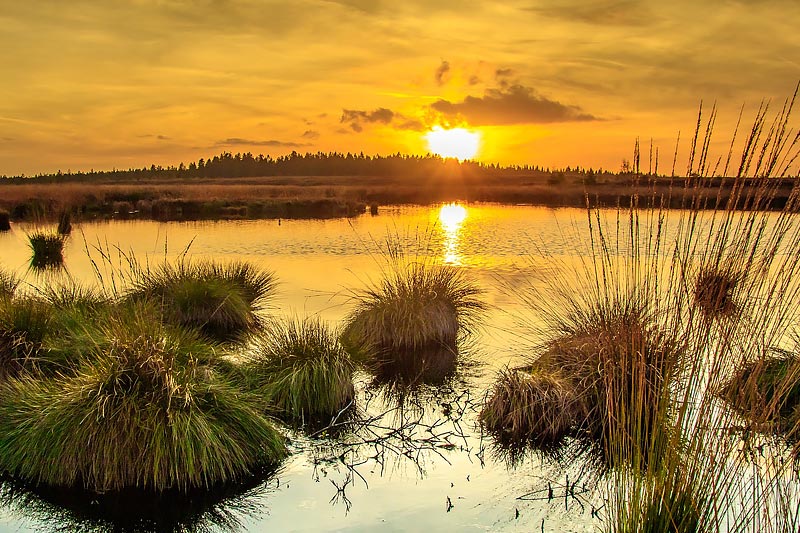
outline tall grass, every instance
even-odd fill
[[[247,374],[250,386],[277,414],[294,422],[327,422],[354,404],[355,392],[353,381],[354,364],[339,342],[337,333],[317,319],[307,318],[271,322],[254,344],[251,357],[243,370]]]
[[[19,280],[12,274],[0,268],[0,299],[13,296],[19,284]]]
[[[25,368],[32,369],[38,365],[43,344],[53,321],[53,314],[52,309],[40,300],[28,298],[0,298],[0,380],[18,374]]]
[[[59,235],[66,236],[70,235],[72,231],[72,216],[69,211],[65,210],[59,214],[59,219],[57,228],[57,232]]]
[[[456,341],[472,332],[485,305],[480,299],[481,291],[463,270],[435,263],[424,257],[409,258],[390,242],[381,280],[363,289],[352,292],[355,306],[346,318],[342,337],[344,346],[376,368],[387,367],[413,375],[419,373],[429,366],[438,366],[442,359],[451,361],[458,349]]]
[[[798,524],[774,502],[774,493],[785,494],[788,447],[761,439],[752,426],[741,432],[742,418],[719,401],[717,393],[744,364],[762,359],[776,347],[784,346],[800,312],[800,223],[795,214],[800,207],[797,185],[787,197],[783,211],[768,214],[781,180],[772,179],[791,172],[800,152],[800,139],[787,124],[794,103],[792,97],[770,123],[767,104],[761,107],[745,139],[737,165],[734,150],[715,159],[709,152],[716,110],[698,120],[686,174],[695,177],[681,182],[691,193],[675,192],[684,210],[667,214],[673,196],[642,206],[634,199],[614,216],[588,209],[589,243],[577,266],[562,267],[567,274],[546,278],[543,285],[533,284],[521,299],[533,313],[529,328],[538,340],[536,364],[559,369],[572,378],[595,410],[584,425],[590,434],[598,434],[610,469],[604,478],[609,531],[705,531],[757,529],[792,530]],[[721,175],[734,192],[729,196],[706,194],[710,175]],[[764,458],[756,463],[748,450],[758,446]],[[539,265],[545,270],[559,259],[545,256]],[[732,311],[737,320],[708,320]],[[638,171],[638,142],[634,175],[646,180]]]
[[[135,305],[106,314],[94,329],[86,332],[89,341],[83,346],[77,371],[72,375],[59,375],[46,379],[21,374],[0,384],[0,469],[28,482],[65,487],[82,487],[99,492],[134,488],[146,490],[189,490],[242,479],[265,465],[274,465],[286,455],[282,438],[260,411],[258,399],[244,393],[224,379],[214,365],[218,358],[215,348],[190,331],[161,325],[158,313],[142,305]]]

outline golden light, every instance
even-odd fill
[[[467,211],[465,207],[454,203],[442,205],[439,211],[439,218],[444,234],[444,262],[448,264],[460,264],[461,258],[459,251],[459,235],[462,223],[467,218]]]
[[[480,133],[467,130],[463,128],[444,129],[440,126],[436,126],[424,136],[428,144],[429,150],[433,153],[446,158],[456,158],[460,160],[471,159],[475,157],[480,145]]]

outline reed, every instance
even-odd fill
[[[29,240],[29,245],[32,251],[31,266],[37,269],[62,266],[64,261],[63,250],[65,241],[62,235],[41,231],[37,231],[27,236]]]
[[[157,312],[136,304],[123,312],[108,313],[94,331],[87,332],[93,341],[82,349],[80,368],[74,375],[40,379],[22,375],[0,383],[0,469],[30,483],[70,488],[77,487],[99,492],[129,489],[185,491],[243,479],[265,465],[276,465],[286,454],[282,437],[259,411],[259,401],[228,383],[215,368],[216,351],[193,332],[159,324]]]
[[[251,359],[243,369],[253,390],[264,399],[269,408],[282,417],[297,423],[328,421],[354,404],[355,392],[353,381],[354,364],[338,340],[338,334],[318,319],[307,318],[271,322],[254,344]]]

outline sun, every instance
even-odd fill
[[[435,126],[432,130],[425,135],[429,148],[431,152],[445,158],[456,158],[460,160],[470,159],[474,158],[479,148],[480,142],[480,133],[461,128],[445,129],[439,126]]]

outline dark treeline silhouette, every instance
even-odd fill
[[[24,175],[3,178],[11,182],[34,180],[40,182],[65,181],[124,181],[128,180],[200,178],[233,178],[275,176],[334,176],[423,177],[454,172],[476,176],[485,175],[511,175],[521,173],[548,175],[556,175],[560,173],[583,174],[591,176],[608,172],[571,168],[552,170],[535,166],[503,166],[472,161],[460,161],[433,155],[417,156],[398,153],[386,156],[332,152],[326,153],[321,152],[301,154],[295,151],[288,155],[276,157],[261,154],[224,152],[207,159],[165,167],[159,165],[125,170],[58,172],[28,177]]]

